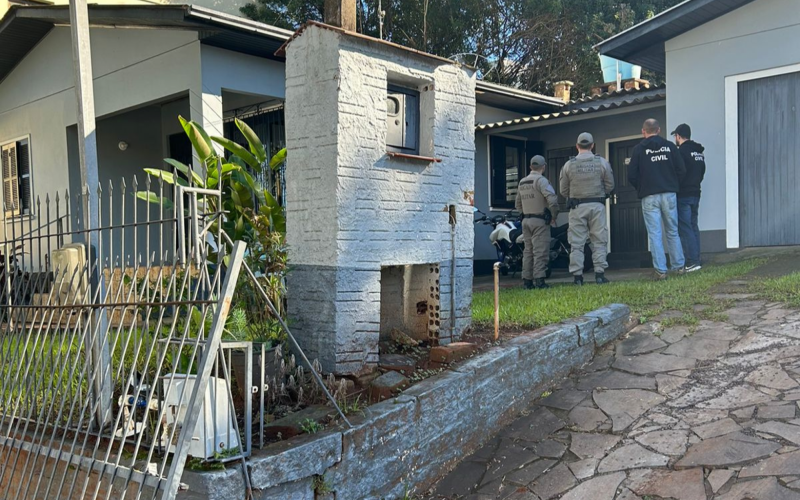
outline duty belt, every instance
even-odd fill
[[[582,199],[572,198],[572,204],[577,207],[579,205],[587,203],[605,203],[606,198],[586,198]]]
[[[526,219],[531,218],[535,218],[539,219],[546,220],[547,218],[546,214],[526,214],[522,217]]]

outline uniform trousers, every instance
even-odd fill
[[[524,280],[542,279],[546,277],[546,271],[549,260],[550,241],[551,241],[550,227],[543,219],[533,218],[524,218],[522,224],[524,241],[523,262],[523,269],[522,276]]]
[[[585,261],[584,248],[588,238],[592,251],[592,257],[595,273],[603,273],[608,266],[607,261],[607,250],[608,236],[605,203],[583,203],[569,211],[569,227],[568,238],[571,248],[569,272],[575,275],[582,275]]]

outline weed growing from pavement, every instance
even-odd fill
[[[324,474],[322,475],[314,475],[312,482],[313,489],[316,495],[325,495],[331,492],[332,488],[330,484]]]
[[[800,272],[796,272],[791,274],[777,278],[771,278],[759,280],[753,283],[752,290],[762,298],[774,302],[782,302],[791,307],[800,307]]]
[[[322,430],[323,426],[318,422],[309,418],[305,418],[301,423],[300,429],[304,432],[310,434],[314,434]]]
[[[729,302],[716,300],[712,297],[711,290],[715,286],[744,275],[766,262],[766,259],[752,259],[727,265],[704,267],[702,271],[683,276],[675,276],[664,282],[657,282],[647,279],[612,283],[600,286],[591,284],[581,287],[570,285],[559,285],[547,290],[525,290],[521,288],[502,289],[500,293],[500,315],[501,327],[505,329],[536,328],[578,316],[612,303],[623,303],[631,307],[632,313],[645,321],[651,320],[665,311],[678,311],[683,313],[682,317],[664,320],[669,324],[695,325],[701,319],[718,320],[729,306]],[[479,328],[488,328],[493,324],[494,296],[492,291],[475,292],[473,302],[473,322]],[[701,311],[696,309],[697,304],[706,307]],[[795,280],[795,287],[800,281],[800,273]]]

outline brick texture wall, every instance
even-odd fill
[[[383,44],[311,25],[287,48],[286,79],[286,132],[289,157],[287,172],[287,235],[292,271],[289,276],[289,314],[300,343],[310,356],[321,360],[324,370],[342,374],[358,372],[377,363],[381,305],[380,286],[381,267],[392,265],[440,263],[441,343],[449,343],[470,325],[473,239],[472,212],[466,194],[474,190],[474,75],[471,70]],[[389,158],[386,153],[386,96],[390,83],[420,91],[420,154],[442,159],[440,164]],[[456,206],[456,226],[452,239],[447,206]],[[455,312],[451,306],[451,274],[455,267]]]

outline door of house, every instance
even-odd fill
[[[649,264],[647,234],[640,201],[636,190],[628,181],[628,168],[633,149],[642,139],[635,139],[611,143],[610,148],[610,162],[614,173],[615,187],[614,193],[611,198],[610,211],[610,234],[612,251],[608,258],[618,265],[636,267]]]
[[[800,157],[797,153],[797,139],[800,128],[800,72],[740,82],[738,90],[739,121],[738,125],[739,141],[739,197],[740,247],[792,245],[800,244],[800,229],[797,222],[797,216],[800,211],[798,196],[800,189]]]

